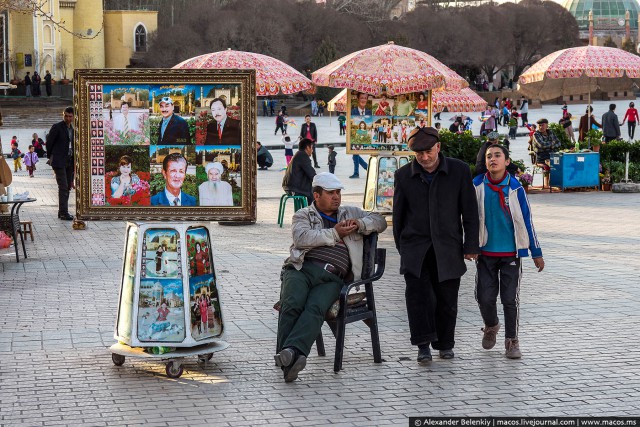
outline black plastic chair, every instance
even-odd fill
[[[334,372],[338,373],[342,368],[346,324],[362,320],[370,328],[374,360],[375,364],[382,362],[373,288],[373,282],[381,278],[385,269],[386,249],[377,248],[378,236],[376,232],[364,237],[362,279],[344,284],[339,297],[339,309],[336,319],[326,318],[325,320],[331,329],[336,339],[336,346],[334,364]],[[347,298],[351,289],[365,285],[365,295],[364,304],[360,304],[356,307],[350,307],[347,303]],[[322,333],[321,331],[316,339],[317,351],[319,356],[326,356]]]

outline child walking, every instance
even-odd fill
[[[337,154],[334,149],[334,145],[328,145],[328,158],[329,172],[333,174],[335,173],[336,161]]]
[[[21,156],[22,154],[18,147],[17,143],[12,140],[11,147],[11,153],[10,155],[14,162],[14,172],[18,172],[18,169],[22,170]]]
[[[32,144],[28,146],[29,152],[25,155],[24,159],[24,163],[29,173],[30,178],[34,178],[34,172],[36,169],[36,164],[39,160],[38,156],[35,152],[35,148]]]
[[[294,144],[291,138],[288,134],[286,134],[282,137],[282,141],[285,147],[285,151],[286,165],[288,166],[294,154],[293,151],[293,146]]]
[[[510,116],[508,123],[509,129],[509,138],[514,140],[516,139],[516,135],[518,124],[518,122],[517,117]]]
[[[519,346],[518,330],[519,316],[519,291],[522,272],[521,258],[528,256],[530,250],[535,265],[539,273],[545,267],[542,253],[533,224],[529,203],[524,189],[518,179],[507,173],[506,168],[510,163],[508,149],[498,144],[488,146],[485,157],[488,171],[485,175],[479,175],[473,179],[478,203],[480,227],[480,254],[476,262],[477,267],[475,296],[484,322],[482,345],[483,349],[490,349],[494,347],[500,326],[497,313],[496,302],[499,294],[503,306],[505,327],[505,357],[518,360],[522,356]]]

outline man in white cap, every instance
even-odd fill
[[[280,300],[281,305],[278,324],[276,364],[283,369],[285,382],[293,382],[306,364],[306,359],[323,323],[326,312],[337,299],[344,282],[359,279],[362,271],[363,243],[362,235],[384,231],[387,226],[386,221],[381,215],[350,206],[341,206],[341,191],[344,187],[336,176],[327,172],[315,175],[312,184],[314,201],[309,207],[298,210],[294,215],[292,225],[293,243],[290,249],[290,256],[286,259],[283,270]]]
[[[224,166],[219,162],[211,162],[206,165],[205,169],[208,180],[199,185],[199,206],[233,206],[233,201],[232,186],[227,182],[221,180],[222,175],[224,172]]]
[[[187,122],[181,117],[175,114],[174,113],[174,106],[172,98],[168,97],[164,97],[160,100],[159,109],[162,116],[162,119],[158,129],[159,133],[157,145],[191,145],[191,139]]]

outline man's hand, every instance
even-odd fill
[[[348,226],[356,225],[356,231],[358,227],[359,229],[359,223],[357,219],[348,219],[342,222]]]
[[[538,272],[541,272],[544,268],[545,264],[542,256],[538,258],[534,258],[533,260],[536,268],[538,268]]]
[[[467,260],[477,260],[478,256],[478,254],[464,254],[464,259]]]
[[[334,228],[337,231],[340,238],[343,238],[348,235],[356,231],[357,231],[358,227],[357,222],[355,224],[351,221],[355,221],[356,220],[345,220],[347,221],[342,221],[336,224]]]

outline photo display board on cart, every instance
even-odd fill
[[[384,93],[378,96],[371,95],[352,90],[348,91],[347,113],[347,154],[354,154],[401,153],[408,152],[407,141],[410,133],[416,127],[428,126],[430,122],[429,108],[430,98],[430,92],[420,92],[388,96]]]
[[[166,69],[132,70],[76,70],[74,76],[74,104],[76,113],[75,154],[77,177],[77,214],[79,219],[98,220],[171,220],[244,221],[256,219],[255,70],[182,70]]]

